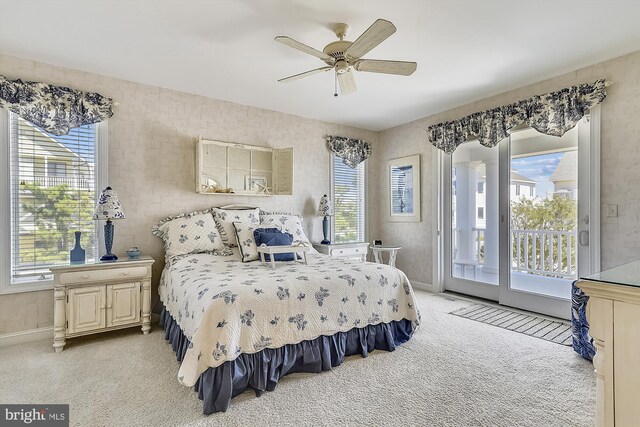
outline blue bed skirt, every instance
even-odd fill
[[[274,349],[265,349],[255,354],[242,354],[232,361],[228,361],[215,368],[210,367],[202,373],[194,388],[204,405],[203,412],[208,415],[215,412],[226,411],[232,398],[251,388],[259,396],[266,391],[273,391],[280,378],[288,374],[298,372],[316,372],[327,371],[341,364],[346,356],[357,354],[365,357],[375,349],[392,351],[401,344],[409,340],[413,332],[411,320],[403,320],[357,328],[330,336],[322,336],[316,339],[301,342],[297,344],[290,344]],[[164,328],[165,338],[171,345],[176,354],[178,362],[182,361],[190,343],[168,311],[163,307],[159,323]]]
[[[592,361],[595,351],[592,338],[589,334],[589,325],[586,316],[586,308],[589,297],[579,288],[575,285],[575,281],[572,285],[572,289],[571,293],[572,297],[571,319],[572,323],[572,343],[574,351],[581,355],[585,359]]]

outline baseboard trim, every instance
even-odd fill
[[[434,289],[432,284],[425,283],[420,281],[410,280],[410,282],[413,288],[429,292],[434,293]]]
[[[13,345],[20,344],[48,339],[53,340],[53,326],[47,327],[9,333],[0,335],[0,347],[4,347]]]

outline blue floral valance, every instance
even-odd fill
[[[428,127],[429,140],[435,147],[444,151],[448,154],[453,153],[458,146],[471,138],[477,138],[480,143],[487,147],[494,147],[500,141],[509,136],[511,130],[517,125],[526,124],[542,133],[554,136],[561,136],[566,132],[574,127],[583,116],[587,110],[601,103],[606,97],[605,79],[601,79],[592,84],[581,84],[507,105],[480,112],[474,113],[461,119],[437,124]]]
[[[329,135],[327,138],[328,147],[335,155],[343,160],[343,163],[352,168],[356,168],[359,164],[367,159],[372,153],[371,145],[367,142],[363,140],[346,138],[347,137],[333,136]]]
[[[5,108],[46,131],[55,135],[67,135],[70,129],[86,125],[100,122],[112,116],[113,100],[96,93],[78,91],[67,87],[50,85],[45,83],[16,80],[10,80],[0,74],[0,106]]]

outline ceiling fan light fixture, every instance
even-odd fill
[[[343,95],[347,95],[356,91],[356,86],[352,71],[357,71],[408,76],[414,73],[417,66],[416,62],[367,59],[361,58],[366,54],[396,32],[396,27],[389,21],[382,19],[378,19],[353,42],[344,39],[349,25],[342,23],[335,24],[333,28],[335,33],[339,40],[330,43],[324,47],[323,51],[318,50],[286,36],[277,36],[275,40],[288,46],[316,57],[325,62],[326,66],[277,80],[281,82],[287,82],[321,72],[335,69],[335,77]],[[333,94],[337,96],[337,89]]]
[[[335,66],[336,72],[337,74],[341,74],[347,72],[349,67],[349,64],[344,60],[340,60],[336,62]]]

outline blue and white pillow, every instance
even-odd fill
[[[254,235],[254,230],[260,226],[239,222],[233,222],[232,225],[234,229],[234,234],[237,240],[237,244],[241,255],[242,262],[247,262],[254,261],[259,259],[259,255]]]
[[[219,231],[224,243],[231,247],[236,246],[236,235],[233,223],[238,222],[258,227],[260,221],[259,216],[260,208],[248,209],[229,209],[213,208],[212,212]]]
[[[285,246],[292,245],[293,237],[290,233],[285,233],[276,228],[259,228],[253,231],[256,244],[259,248],[263,243],[267,246]],[[295,261],[295,253],[281,253],[273,255],[275,261]],[[265,254],[265,260],[270,261],[271,259],[269,254]]]
[[[310,241],[305,233],[302,222],[302,216],[296,214],[288,213],[266,212],[262,211],[260,214],[260,227],[269,228],[277,227],[280,231],[291,234],[293,237],[293,244],[296,245],[300,243],[306,243],[310,245]]]
[[[211,213],[207,211],[205,212],[196,212],[182,216],[168,218],[154,228],[153,233],[163,239],[165,243],[165,255],[167,259],[186,254],[220,251],[225,253],[225,246],[219,233],[215,222]]]

